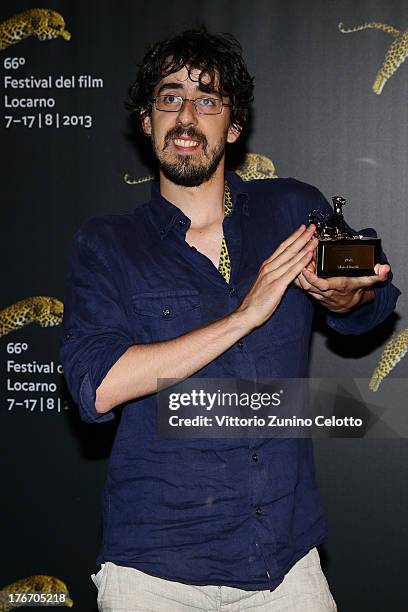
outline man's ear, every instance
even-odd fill
[[[242,129],[240,126],[236,126],[231,124],[228,129],[227,136],[227,142],[231,144],[235,142],[239,137],[241,133]]]
[[[149,114],[147,109],[143,109],[139,112],[141,112],[142,118],[142,125],[143,131],[146,136],[151,136],[152,129],[151,124],[151,119],[150,114]]]

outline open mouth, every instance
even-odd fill
[[[173,143],[176,150],[180,152],[192,152],[196,150],[197,150],[200,145],[200,142],[192,139],[188,139],[177,138],[173,139]]]

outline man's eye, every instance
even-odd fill
[[[217,100],[213,98],[200,98],[195,101],[199,103],[199,104],[203,106],[210,107],[216,106],[216,104]]]
[[[163,103],[167,105],[174,105],[179,103],[179,99],[177,96],[173,95],[165,95],[167,96],[163,96],[162,99]]]

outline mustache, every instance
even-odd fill
[[[200,133],[193,127],[184,128],[180,126],[177,126],[168,131],[165,137],[163,150],[168,146],[174,138],[185,137],[202,143],[204,150],[206,149],[208,143],[207,139],[204,134]]]

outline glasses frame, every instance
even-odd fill
[[[172,94],[163,94],[154,98],[150,100],[156,110],[160,112],[180,112],[183,108],[185,102],[190,101],[193,103],[196,113],[202,115],[212,115],[221,114],[223,107],[229,107],[232,105],[227,103],[223,103],[221,98],[216,97],[212,96],[201,96],[195,99],[184,98],[180,96]],[[196,102],[201,99],[206,99],[204,98],[217,99],[221,101],[221,107],[219,112],[206,113],[199,110],[197,106]],[[181,100],[181,104],[180,108],[176,110],[164,109],[158,109],[156,105],[156,100],[161,97],[165,97],[167,95],[173,95],[173,97]]]

